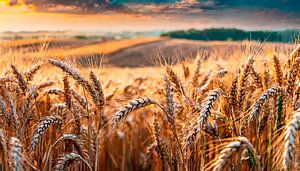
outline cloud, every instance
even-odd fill
[[[161,22],[159,23],[169,22],[182,23],[182,25],[197,26],[200,20],[205,20],[203,23],[224,27],[234,26],[244,28],[257,28],[261,27],[266,28],[300,28],[300,0],[10,0],[9,5],[13,6],[21,4],[32,7],[36,11],[59,13],[73,13],[82,15],[87,14],[96,14],[101,15],[105,13],[110,14],[127,14],[133,16],[152,17]]]
[[[210,9],[217,8],[215,1],[209,0],[200,1],[198,0],[10,0],[8,4],[12,6],[22,4],[31,6],[38,11],[55,12],[80,13],[98,13],[108,11],[122,12],[141,13],[179,13],[177,14],[188,12],[190,13],[195,12],[199,12],[203,9],[207,10]]]
[[[18,4],[18,0],[11,0],[7,3],[11,6],[14,6]]]
[[[123,12],[123,11],[135,13],[135,12],[140,13],[176,13],[180,14],[191,13],[197,13],[206,10],[248,9],[276,9],[282,11],[289,12],[293,12],[300,13],[300,0],[10,0],[9,3],[11,6],[16,5],[22,3],[26,5],[30,5],[34,6],[36,10],[43,11],[58,12],[91,13],[99,13],[105,11],[110,11]]]
[[[122,5],[116,1],[104,0],[10,0],[9,5],[13,6],[22,4],[34,7],[37,11],[52,12],[57,12],[78,13],[92,13],[101,12],[109,10],[119,10],[123,8],[123,5]]]

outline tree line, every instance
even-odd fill
[[[230,28],[209,28],[211,29],[198,30],[194,29],[173,31],[162,33],[161,36],[165,37],[165,36],[173,38],[178,38],[195,40],[214,41],[234,41],[251,40],[257,41],[280,42],[294,42],[299,39],[298,38],[300,33],[300,30],[295,30],[273,31],[245,31],[240,29]]]

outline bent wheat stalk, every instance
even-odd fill
[[[225,93],[220,89],[216,89],[212,90],[206,99],[205,103],[204,103],[203,107],[200,112],[200,116],[199,114],[197,125],[193,125],[192,129],[189,133],[186,140],[188,140],[187,141],[184,147],[185,151],[189,147],[195,142],[197,135],[200,131],[201,130],[206,130],[207,120],[209,115],[211,114],[213,106],[218,97],[222,96]]]
[[[259,114],[262,109],[263,104],[268,100],[269,100],[270,97],[274,97],[278,95],[281,91],[281,88],[278,86],[274,86],[270,88],[261,95],[254,105],[253,109],[252,107],[252,112],[250,114],[250,121],[252,121],[256,119],[257,119]]]
[[[29,71],[24,74],[27,81],[32,81],[34,76],[41,67],[42,64],[38,64],[38,65],[33,66]]]
[[[293,113],[291,120],[290,120],[285,128],[284,135],[284,146],[282,156],[282,166],[284,170],[290,170],[293,168],[293,164],[295,149],[295,145],[296,133],[299,128],[300,124],[300,110],[298,110]]]
[[[300,64],[300,58],[297,58],[294,63],[293,66],[292,66],[288,76],[288,81],[287,92],[292,99],[294,91],[295,87],[295,83],[297,78],[297,76],[299,72]]]
[[[221,147],[223,148],[222,150],[216,158],[216,159],[212,160],[214,161],[208,165],[207,170],[220,171],[224,170],[225,165],[233,154],[235,152],[236,152],[244,147],[244,148],[248,148],[254,155],[256,162],[259,162],[256,152],[251,143],[247,138],[243,137],[235,137],[232,142],[228,143],[225,147]],[[257,163],[258,170],[260,170],[260,165],[261,164]]]
[[[31,150],[34,151],[41,138],[45,133],[51,125],[56,124],[61,124],[62,120],[59,116],[54,116],[48,116],[43,119],[38,125],[35,131],[34,132],[33,136],[31,140]]]
[[[21,171],[22,169],[22,143],[21,145],[20,140],[14,137],[11,137],[10,142],[10,146],[11,150],[10,151],[10,155],[12,162],[12,170],[17,171]]]
[[[200,128],[204,128],[203,127],[207,120],[208,116],[211,113],[214,103],[218,98],[219,97],[225,94],[224,93],[221,89],[215,89],[213,90],[212,90],[206,100],[198,118],[198,121]]]
[[[51,156],[52,150],[60,141],[62,141],[68,140],[74,142],[75,147],[79,154],[79,155],[83,156],[84,154],[83,146],[84,146],[79,136],[72,134],[65,134],[63,135],[59,138],[51,145],[43,159],[43,164],[44,162],[46,167],[48,165],[48,161],[50,154]]]
[[[137,110],[144,107],[148,106],[152,104],[155,104],[161,107],[162,109],[162,107],[155,102],[155,101],[148,97],[144,97],[146,98],[140,98],[130,101],[129,104],[123,107],[117,112],[115,114],[113,117],[113,119],[112,123],[114,127],[116,127],[120,120],[126,116],[133,111]]]
[[[57,163],[54,168],[55,171],[63,171],[67,169],[74,161],[79,159],[81,160],[88,166],[89,170],[93,171],[91,167],[86,160],[83,159],[79,154],[73,153],[69,153],[67,154],[63,155],[65,156],[60,157]]]

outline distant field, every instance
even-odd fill
[[[126,39],[116,40],[109,40],[59,39],[52,39],[42,40],[38,39],[18,40],[5,42],[3,47],[13,50],[14,54],[17,52],[21,53],[24,60],[26,56],[26,61],[35,61],[35,59],[46,58],[55,58],[71,60],[84,67],[97,66],[101,64],[117,67],[130,67],[153,66],[164,63],[174,64],[183,60],[188,60],[194,58],[197,53],[203,53],[202,55],[218,59],[218,58],[227,59],[234,55],[240,53],[240,56],[244,56],[245,50],[250,51],[258,47],[259,43],[255,42],[233,42],[211,41],[199,41],[193,40],[173,39],[157,37],[145,37],[143,38]],[[271,43],[267,43],[270,45],[280,45],[281,50],[286,48],[289,44]]]
[[[163,63],[176,64],[177,62],[184,61],[189,61],[195,58],[198,52],[200,54],[205,58],[208,58],[208,56],[212,59],[222,59],[226,60],[240,53],[240,61],[245,55],[245,51],[249,52],[254,51],[258,49],[259,43],[246,41],[244,42],[239,42],[205,41],[184,40],[180,39],[166,39],[168,40],[154,42],[132,47],[126,48],[122,50],[109,54],[105,61],[106,63],[114,66],[123,67],[130,67],[153,66]],[[291,47],[289,44],[269,43],[267,45],[276,46],[278,51]]]
[[[100,61],[102,54],[109,56],[112,54],[116,54],[126,49],[153,43],[157,43],[161,41],[166,40],[166,38],[154,37],[146,37],[144,38],[125,39],[117,40],[93,40],[71,39],[53,39],[53,38],[45,40],[37,39],[18,40],[10,41],[6,41],[2,43],[2,50],[4,53],[4,49],[24,54],[28,59],[34,59],[44,57],[42,58],[47,58],[72,59],[81,63],[86,66],[85,62],[91,58],[95,59],[95,61]]]
[[[67,56],[74,57],[78,57],[95,55],[103,53],[104,54],[108,54],[113,53],[120,50],[134,46],[144,44],[158,41],[162,40],[161,38],[157,37],[153,37],[149,38],[141,38],[133,39],[115,40],[88,45],[83,45],[83,46],[71,49],[66,52],[66,50],[62,48],[54,50],[48,52],[48,56],[54,56],[59,58],[63,58]]]
[[[41,49],[45,49],[49,52],[55,51],[59,49],[69,49],[76,48],[93,44],[95,44],[103,42],[102,40],[80,40],[71,38],[65,39],[60,39],[48,38],[46,39],[25,39],[9,41],[6,41],[2,43],[4,47],[10,48],[32,53],[33,52],[40,52]]]

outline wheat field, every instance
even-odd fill
[[[192,170],[300,170],[299,139],[297,133],[300,123],[300,47],[295,44],[280,44],[245,42],[229,52],[219,48],[211,53],[199,51],[196,56],[182,62],[174,62],[174,59],[167,59],[160,56],[155,59],[160,65],[138,68],[92,67],[82,67],[75,62],[64,58],[50,58],[40,52],[40,58],[22,58],[22,53],[16,53],[12,50],[1,48],[0,107],[0,118],[1,170],[8,170]]]

